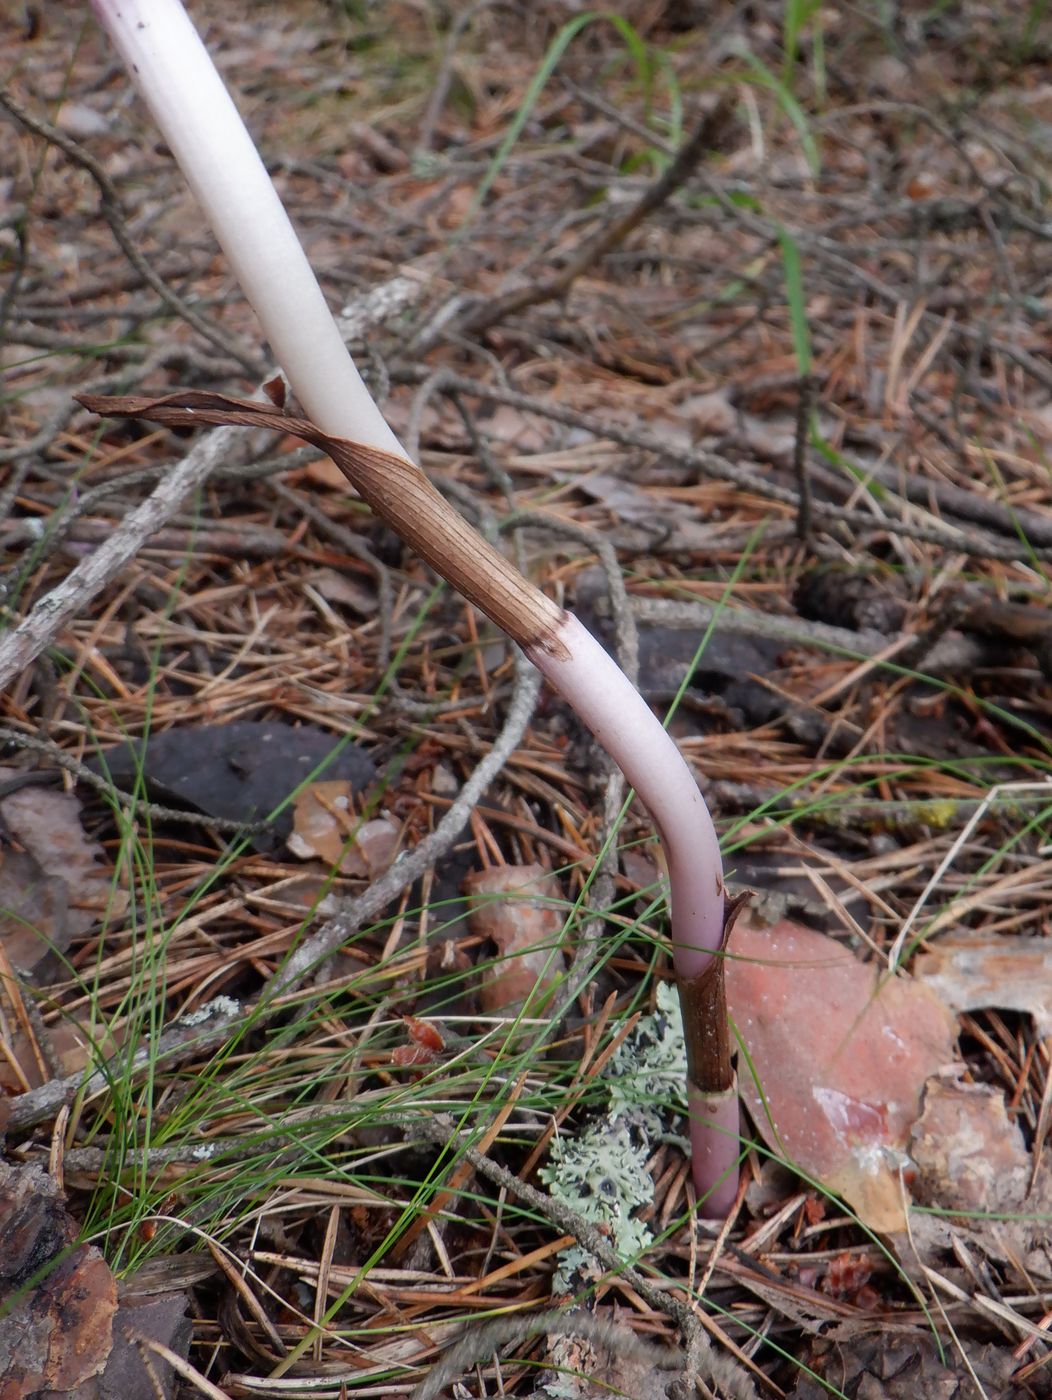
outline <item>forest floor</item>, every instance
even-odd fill
[[[629,0],[603,20],[568,4],[192,3],[388,421],[444,494],[613,649],[682,746],[718,822],[731,889],[753,892],[727,958],[743,1095],[742,1190],[725,1225],[700,1222],[682,1136],[682,1081],[660,852],[646,813],[563,703],[542,688],[502,636],[369,514],[328,461],[288,437],[247,430],[204,459],[189,434],[97,420],[72,395],[204,388],[249,397],[273,371],[256,325],[177,169],[89,13],[41,0],[2,7],[0,203],[0,685],[0,1395],[306,1397],[945,1397],[1049,1395],[1052,793],[1052,200],[1052,27],[1044,4],[864,6]]]

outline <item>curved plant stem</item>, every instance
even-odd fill
[[[410,459],[382,417],[351,361],[290,221],[224,85],[178,0],[91,0],[197,196],[306,415],[300,419],[260,405],[213,394],[186,392],[155,400],[84,400],[92,409],[182,426],[215,423],[269,426],[301,436],[329,453],[365,501],[414,549],[513,638],[618,762],[659,826],[669,868],[674,959],[687,1024],[695,1182],[704,1213],[722,1215],[733,1198],[737,1179],[737,1110],[722,997],[724,906],[721,861],[714,827],[693,776],[673,741],[630,682],[582,624],[534,587],[462,520]],[[690,1032],[702,1012],[723,1016],[723,1029],[708,1037]],[[715,1115],[707,1107],[714,1094],[721,1106]]]

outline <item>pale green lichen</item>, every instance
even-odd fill
[[[672,984],[660,983],[657,989],[657,1008],[654,1014],[641,1018],[615,1054],[608,1069],[611,1115],[637,1113],[649,1134],[657,1136],[667,1127],[670,1112],[684,1112],[687,1075],[686,1052],[678,994]]]
[[[612,1244],[624,1258],[633,1258],[644,1251],[652,1237],[646,1224],[634,1218],[632,1212],[652,1199],[653,1182],[646,1170],[649,1142],[641,1127],[622,1118],[596,1120],[575,1138],[560,1135],[552,1143],[548,1164],[538,1172],[554,1200],[566,1205],[589,1222],[607,1228]],[[568,1292],[603,1273],[594,1259],[582,1246],[575,1245],[561,1251],[553,1287],[555,1292]]]
[[[914,814],[918,822],[931,828],[938,830],[948,827],[957,817],[959,806],[958,802],[948,799],[939,800],[934,799],[917,806]]]
[[[640,1256],[652,1241],[651,1229],[633,1213],[653,1201],[653,1181],[645,1166],[653,1150],[652,1140],[660,1137],[684,1106],[683,1087],[686,1081],[686,1059],[678,997],[673,987],[662,983],[658,988],[656,1013],[642,1018],[612,1058],[604,1082],[610,1097],[609,1112],[591,1121],[574,1139],[562,1134],[553,1140],[548,1163],[539,1173],[553,1197],[590,1222],[604,1227],[618,1253],[627,1260]],[[585,1248],[575,1245],[561,1251],[552,1290],[557,1293],[572,1293],[604,1272]]]

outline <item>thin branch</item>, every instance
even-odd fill
[[[560,271],[544,281],[531,283],[504,294],[470,311],[456,326],[457,333],[476,336],[510,316],[531,306],[564,296],[578,277],[594,266],[608,253],[622,244],[631,233],[674,195],[693,173],[706,152],[716,144],[733,106],[731,96],[724,96],[709,110],[699,114],[689,135],[661,175],[648,186],[628,210],[604,224],[592,238],[586,240]]]
[[[116,787],[107,779],[51,741],[0,726],[0,746],[8,746],[39,754],[80,782],[89,785],[110,801],[136,816],[149,818],[153,821],[162,821],[197,826],[213,832],[238,836],[249,836],[272,830],[272,824],[267,821],[244,822],[156,804]],[[42,774],[50,770],[35,769],[34,773]]]
[[[640,428],[627,428],[609,419],[572,409],[560,403],[446,372],[442,387],[495,403],[504,404],[593,434],[596,438],[651,452],[663,459],[688,466],[715,479],[730,482],[766,498],[799,510],[800,498],[797,490],[776,484],[768,474],[710,451],[675,448],[659,433]],[[863,512],[822,502],[813,502],[814,521],[827,527],[839,523],[869,535],[878,532],[932,544],[976,558],[1018,560],[1020,549],[1018,541],[1001,543],[974,531],[954,528],[951,524],[940,528],[887,518],[878,520]],[[427,372],[416,368],[407,368],[392,376],[400,382],[417,383]],[[1032,550],[1035,559],[1052,559],[1052,548]]]
[[[151,1044],[143,1044],[129,1061],[125,1053],[88,1074],[82,1072],[48,1082],[9,1101],[11,1112],[5,1129],[13,1136],[51,1118],[81,1092],[86,1098],[102,1092],[114,1082],[130,1082],[133,1073],[150,1070],[162,1063],[172,1066],[224,1041],[232,1029],[241,1025],[247,1012],[240,1003],[228,997],[220,997],[187,1016],[178,1019]]]
[[[199,314],[156,273],[142,253],[124,222],[119,195],[106,173],[94,158],[75,141],[51,124],[31,114],[6,91],[0,90],[0,106],[27,129],[61,150],[67,158],[89,175],[99,189],[101,210],[121,250],[138,273],[170,309],[218,349],[238,362],[253,380],[262,380],[266,371],[265,363]]]
[[[80,1093],[92,1095],[103,1091],[110,1082],[164,1061],[167,1069],[226,1042],[233,1027],[260,1026],[283,1006],[309,975],[360,928],[386,908],[433,863],[442,859],[459,838],[474,806],[523,737],[533,712],[540,684],[539,674],[520,657],[516,658],[516,684],[503,729],[433,833],[402,858],[360,896],[347,902],[331,920],[304,942],[270,978],[256,1001],[243,1006],[224,997],[193,1014],[197,1017],[210,1010],[190,1034],[187,1018],[181,1018],[160,1036],[154,1047],[144,1046],[137,1051],[130,1067],[123,1055],[86,1076],[82,1072],[49,1082],[11,1100],[11,1114],[7,1127],[10,1134],[22,1132],[51,1117]]]
[[[728,1357],[717,1354],[708,1344],[694,1308],[674,1294],[658,1286],[647,1276],[620,1256],[597,1225],[583,1219],[578,1213],[522,1180],[465,1141],[449,1117],[413,1117],[413,1129],[435,1145],[447,1147],[459,1157],[466,1158],[482,1176],[513,1195],[564,1233],[570,1234],[613,1275],[622,1279],[657,1312],[672,1319],[685,1337],[692,1358],[699,1357],[707,1378],[716,1381],[738,1400],[757,1400],[756,1389],[745,1371]]]
[[[285,964],[272,975],[259,997],[259,1006],[266,1006],[279,996],[285,997],[369,920],[374,918],[451,848],[466,825],[477,802],[522,740],[530,721],[540,688],[540,675],[516,652],[516,684],[503,728],[487,755],[480,761],[433,833],[404,855],[362,895],[347,903],[341,911],[294,951]]]
[[[147,539],[177,512],[188,495],[203,484],[232,447],[237,437],[235,429],[225,428],[201,438],[183,460],[155,488],[148,498],[129,514],[108,540],[83,559],[60,584],[38,601],[27,616],[0,640],[0,690],[7,685],[59,636],[65,626],[76,617],[88,601],[110,583],[135,556]]]

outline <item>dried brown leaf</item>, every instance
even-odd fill
[[[1028,1192],[1031,1165],[1018,1124],[1007,1117],[1003,1094],[986,1085],[949,1083],[934,1079],[928,1085],[922,1114],[912,1129],[910,1154],[919,1172],[914,1193],[921,1203],[950,1210],[973,1212],[1008,1212],[1020,1209]]]
[[[372,616],[379,608],[379,599],[375,590],[363,586],[355,582],[345,574],[334,569],[325,568],[309,575],[305,581],[313,586],[326,601],[344,606],[361,616]]]
[[[387,816],[362,821],[353,809],[351,784],[340,781],[323,782],[310,785],[299,794],[294,803],[294,829],[288,841],[289,851],[303,859],[318,858],[348,876],[374,879],[388,868],[397,854],[400,838],[400,825]]]
[[[15,966],[29,973],[38,968],[51,952],[65,952],[73,938],[85,933],[105,915],[119,919],[127,905],[127,895],[116,886],[102,847],[85,836],[80,820],[81,807],[76,798],[55,788],[31,784],[6,796],[0,804],[3,826],[23,850],[3,852],[0,867],[0,897],[3,913],[0,931],[8,957]],[[16,770],[0,767],[0,783],[17,778]]]
[[[1052,940],[999,934],[994,936],[941,937],[915,964],[915,977],[956,1011],[962,1012],[988,1008],[1008,1009],[1027,1013],[1033,1017],[1037,1034],[1044,1039],[1052,1035]]]
[[[544,1002],[532,994],[545,992],[556,985],[565,971],[565,961],[557,942],[565,921],[559,884],[553,875],[537,865],[496,867],[469,875],[464,883],[469,902],[469,926],[474,934],[491,940],[496,946],[499,959],[483,972],[479,994],[482,1011],[490,1015],[515,1016],[532,996],[531,1007],[539,1010]]]
[[[733,930],[727,969],[728,1007],[750,1055],[751,1066],[740,1073],[742,1094],[766,1143],[848,1201],[871,1228],[886,1231],[904,1228],[904,1200],[898,1172],[927,1078],[951,1059],[954,1042],[953,1017],[929,989],[901,979],[882,979],[880,969],[862,963],[840,943],[787,920],[766,928],[745,918]]]
[[[831,1392],[864,1400],[963,1400],[971,1396],[1009,1397],[1017,1392],[1006,1387],[1015,1363],[1008,1347],[981,1346],[956,1339],[956,1348],[942,1347],[936,1336],[919,1330],[906,1334],[891,1330],[847,1340],[821,1340],[814,1343],[812,1354],[805,1358],[814,1375],[802,1375],[787,1400],[825,1400]],[[978,1380],[981,1388],[977,1390],[972,1380]]]

